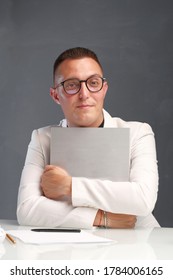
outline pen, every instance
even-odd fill
[[[6,234],[6,238],[14,244],[17,242],[11,237],[11,234],[10,236],[7,232]]]
[[[62,229],[52,228],[54,229],[48,228],[33,228],[35,229],[31,229],[31,231],[40,232],[67,232],[71,233],[69,232],[74,233],[78,233],[82,231],[79,229]]]

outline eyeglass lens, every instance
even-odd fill
[[[90,92],[96,92],[100,91],[103,85],[103,78],[99,77],[90,77],[85,81],[81,81],[77,79],[70,79],[63,82],[63,86],[66,93],[69,94],[75,94],[80,91],[81,86],[81,82],[85,82],[85,83],[87,87]]]

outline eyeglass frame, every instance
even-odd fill
[[[80,80],[76,78],[72,78],[65,80],[60,83],[55,87],[53,88],[56,89],[60,86],[62,86],[64,90],[67,95],[74,95],[78,93],[80,91],[81,87],[81,83],[84,82],[88,90],[93,93],[99,92],[103,87],[103,85],[106,80],[107,79],[98,75],[93,75],[89,77],[85,80]],[[67,93],[64,87],[64,83],[67,81],[69,81],[70,80],[77,80],[80,84],[78,91],[74,93]],[[93,77],[97,77],[101,79],[102,81],[102,85],[100,89],[96,91],[92,91],[88,88],[87,81]]]

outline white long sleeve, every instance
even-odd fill
[[[45,165],[49,163],[48,161],[49,157],[49,149],[47,149],[49,144],[49,136],[41,137],[46,135],[44,133],[42,136],[42,129],[39,134],[38,130],[34,130],[32,134],[32,138],[29,145],[24,168],[23,169],[21,178],[18,196],[17,217],[19,224],[24,225],[46,226],[50,226],[54,227],[58,226],[69,227],[75,227],[88,228],[92,227],[95,216],[97,212],[97,209],[90,208],[86,207],[74,207],[67,201],[55,201],[47,198],[42,194],[40,186],[40,179],[44,169]],[[50,129],[48,127],[48,132]]]
[[[33,131],[31,141],[29,145],[25,162],[21,177],[18,196],[17,213],[18,222],[23,225],[48,226],[53,226],[91,228],[93,224],[98,209],[102,209],[109,212],[132,214],[137,215],[138,219],[136,226],[158,226],[157,222],[153,216],[152,211],[156,203],[158,188],[158,173],[154,135],[149,125],[137,122],[126,122],[118,118],[112,118],[108,113],[104,111],[105,127],[130,127],[130,157],[131,161],[130,182],[115,182],[100,180],[96,180],[84,178],[72,178],[72,204],[67,200],[56,201],[46,198],[42,193],[40,186],[40,179],[46,165],[50,163],[50,126]],[[66,127],[66,121],[62,121],[62,126]]]
[[[141,124],[138,129],[134,138],[131,137],[131,155],[130,182],[113,182],[106,180],[105,181],[97,179],[77,178],[73,178],[72,189],[72,196],[73,206],[80,206],[97,208],[101,205],[101,209],[109,212],[133,214],[139,216],[146,216],[153,211],[157,199],[158,185],[158,174],[154,136],[149,124]]]

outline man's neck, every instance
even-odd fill
[[[99,126],[99,128],[102,127],[104,127],[104,118],[103,120]]]

